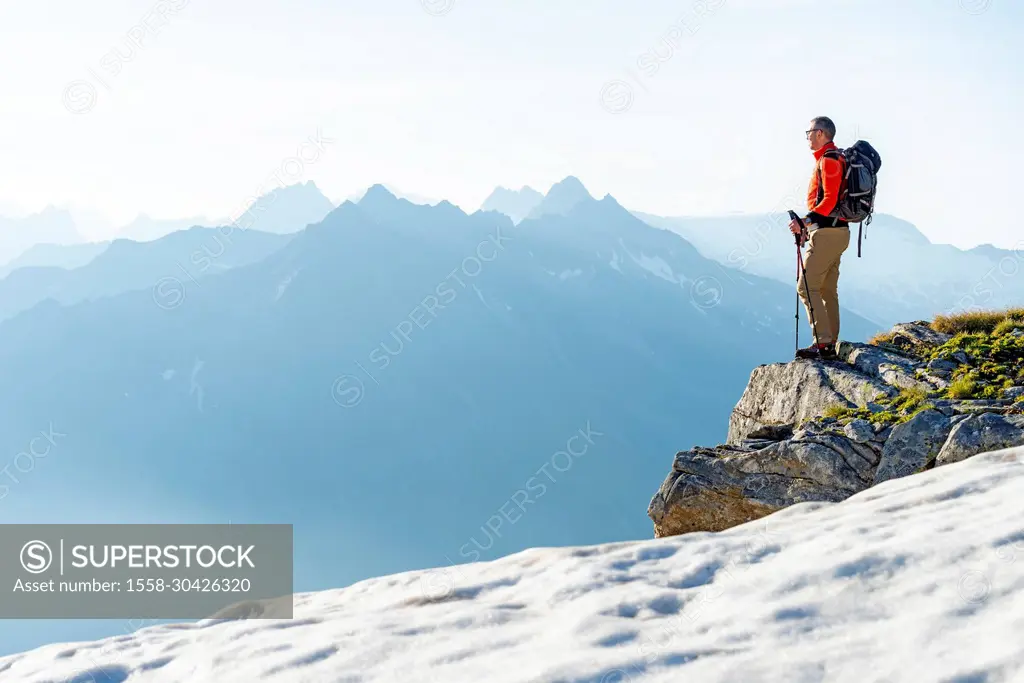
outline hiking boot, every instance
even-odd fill
[[[821,360],[835,360],[838,358],[834,346],[830,344],[812,344],[811,346],[797,350],[795,356],[798,359]]]

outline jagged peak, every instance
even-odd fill
[[[594,199],[580,179],[574,176],[569,175],[552,186],[547,194],[550,197],[554,193],[559,193],[584,198]]]
[[[580,204],[596,202],[579,179],[574,176],[568,176],[552,186],[541,202],[536,205],[528,214],[527,218],[538,218],[545,215],[566,215]]]
[[[384,185],[380,183],[376,183],[370,187],[359,201],[359,203],[385,200],[386,201],[398,201],[399,198]]]
[[[466,212],[464,211],[458,206],[445,199],[439,202],[431,208],[439,209],[452,212],[456,212],[464,216],[467,216]]]
[[[599,203],[607,206],[611,206],[626,209],[609,193],[602,198]]]

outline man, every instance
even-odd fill
[[[817,117],[811,121],[810,128],[805,134],[815,158],[815,170],[812,174],[807,197],[808,214],[805,219],[806,233],[802,232],[798,221],[791,221],[790,229],[800,240],[800,245],[808,243],[803,270],[797,282],[798,293],[807,311],[809,321],[814,330],[815,344],[797,351],[796,357],[829,360],[836,358],[835,346],[840,331],[840,318],[837,289],[841,256],[850,244],[849,224],[835,215],[845,169],[839,150],[833,142],[836,131],[833,121],[827,117]]]

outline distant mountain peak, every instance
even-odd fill
[[[552,186],[551,191],[550,189],[548,195],[557,190],[560,192],[570,192],[583,195],[592,198],[583,183],[577,177],[570,175]]]
[[[520,190],[513,190],[500,186],[496,187],[481,205],[480,211],[495,211],[503,214],[511,218],[513,222],[517,223],[527,217],[533,209],[543,201],[545,195],[525,184]]]
[[[363,204],[364,202],[387,201],[398,201],[399,198],[384,185],[378,182],[370,187],[359,201],[358,204]]]
[[[498,186],[494,189],[489,197],[502,196],[535,196],[541,199],[544,195],[528,185],[524,185],[518,190],[507,188],[503,186]]]
[[[396,198],[407,201],[413,204],[433,206],[437,204],[439,200],[414,193],[407,192],[390,183],[384,182],[382,183],[376,183],[369,188],[347,196],[345,199],[349,200],[357,204],[372,190],[378,192],[382,188]]]
[[[310,224],[317,223],[336,207],[311,180],[305,182],[277,187],[258,197],[236,221],[247,228],[252,227],[259,231],[283,234],[300,231]]]
[[[320,198],[329,201],[326,197],[320,190],[313,180],[300,183],[280,186],[269,191],[257,199],[257,203],[267,198],[287,195],[296,196],[306,196]]]
[[[468,215],[459,207],[446,200],[442,200],[433,205],[418,204],[404,197],[398,196],[386,185],[379,183],[370,187],[354,206],[366,216],[377,222],[390,223],[409,221],[415,224],[427,225],[440,218],[449,217],[464,217]]]
[[[536,218],[550,214],[565,215],[580,203],[595,201],[581,181],[574,176],[568,176],[552,186],[542,201],[529,213],[528,218]]]
[[[434,207],[436,209],[451,210],[453,209],[465,215],[465,212],[461,208],[446,199],[437,203]]]

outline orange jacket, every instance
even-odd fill
[[[820,149],[814,152],[816,162],[807,193],[808,220],[824,227],[829,227],[835,224],[841,226],[849,225],[844,221],[838,221],[828,218],[836,206],[838,200],[844,173],[844,163],[839,159],[824,156],[830,150],[839,150],[833,142],[829,142]],[[821,179],[821,186],[819,186],[819,175]]]

